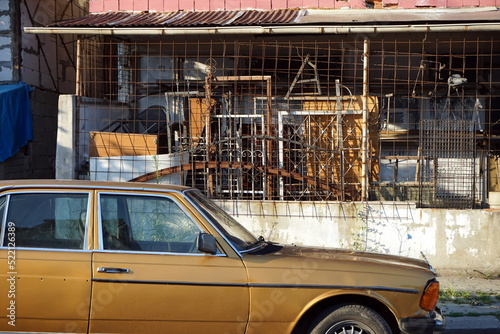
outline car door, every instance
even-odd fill
[[[94,252],[92,266],[92,303],[90,317],[90,333],[218,333],[244,333],[248,318],[249,302],[246,271],[240,257],[226,253],[221,246],[216,254],[201,253],[197,248],[197,237],[206,228],[178,194],[167,194],[111,193],[101,192],[98,196],[98,228],[96,232],[100,241],[99,250]]]
[[[88,225],[87,220],[91,193],[78,191],[8,191],[0,196],[0,223],[1,229],[0,260],[1,264],[0,279],[0,310],[0,332],[87,333],[90,302],[91,254],[88,245]]]

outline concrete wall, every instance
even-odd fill
[[[34,139],[18,153],[0,164],[0,179],[51,178],[55,177],[55,167],[58,99],[59,93],[71,93],[75,91],[76,73],[76,45],[75,36],[70,35],[60,36],[46,34],[36,35],[23,33],[22,27],[48,24],[52,21],[83,16],[87,13],[86,8],[86,0],[73,1],[69,4],[67,0],[24,1],[18,0],[0,0],[0,83],[14,83],[20,81],[27,83],[33,88],[31,99]]]
[[[33,140],[15,155],[0,164],[0,179],[42,179],[53,178],[55,174],[55,160],[56,146],[57,124],[57,108],[58,94],[44,91],[39,89],[34,89],[31,94],[31,102],[33,122]]]
[[[21,69],[22,81],[35,87],[59,93],[74,93],[76,88],[76,53],[77,45],[75,35],[28,34],[22,33],[21,43],[22,51],[22,60]],[[87,0],[77,0],[70,3],[66,0],[46,0],[42,1],[20,1],[19,7],[21,27],[36,26],[49,24],[54,21],[84,16],[87,12],[86,7]],[[57,111],[57,104],[53,110]]]
[[[13,9],[10,0],[0,0],[0,82],[8,82],[17,80],[17,74],[14,67],[14,62],[16,57],[12,42],[14,38],[16,30],[15,29],[15,22],[12,16]]]
[[[436,269],[464,271],[479,271],[486,274],[500,273],[500,210],[462,210],[418,209],[411,203],[375,203],[301,202],[219,201],[217,203],[255,234],[264,236],[268,240],[290,244],[346,248],[373,251],[418,258],[426,257]]]

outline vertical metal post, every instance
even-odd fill
[[[82,91],[81,86],[81,56],[82,58],[81,49],[81,39],[78,39],[77,42],[76,62],[76,88],[75,93],[76,91],[76,96],[81,96]]]
[[[267,152],[267,161],[265,167],[266,170],[268,166],[272,166],[273,162],[273,144],[271,139],[272,137],[272,90],[271,79],[269,76],[266,80],[267,102],[267,114],[266,135],[268,139],[263,142],[268,144],[266,148]],[[266,173],[267,177],[265,178],[267,183],[264,188],[265,190],[264,198],[271,200],[273,187],[272,189],[272,177],[270,173]]]
[[[361,200],[365,201],[368,199],[369,181],[369,167],[368,169],[369,161],[369,124],[368,120],[369,108],[368,103],[369,81],[369,45],[370,47],[369,41],[366,37],[364,41],[363,60],[363,98],[362,137],[362,169]]]
[[[336,79],[335,81],[336,93],[336,105],[337,113],[336,117],[337,139],[337,143],[339,155],[339,174],[340,192],[341,196],[340,200],[343,201],[345,200],[345,187],[344,164],[344,159],[343,128],[342,119],[343,121],[342,110],[342,104],[341,89],[340,80]]]
[[[285,134],[284,133],[284,123],[283,119],[289,113],[285,111],[278,111],[278,136],[280,140],[278,142],[278,168],[283,170],[285,166],[284,163],[285,156],[284,153],[284,143],[283,139]],[[285,195],[284,189],[285,185],[283,176],[279,176],[279,200],[284,201],[284,193]]]
[[[210,168],[208,166],[212,159],[211,154],[212,147],[211,138],[211,125],[212,103],[212,87],[213,75],[212,68],[211,68],[205,79],[205,108],[204,112],[205,130],[206,159],[207,166],[206,171],[206,188],[209,195],[211,198],[214,194],[214,175],[210,172]]]

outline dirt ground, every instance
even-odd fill
[[[466,291],[475,292],[480,291],[485,293],[500,294],[500,274],[486,274],[482,272],[473,270],[469,270],[461,272],[455,271],[441,271],[437,270],[438,275],[438,279],[440,283],[440,289],[444,290],[448,289],[454,291]]]

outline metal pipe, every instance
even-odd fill
[[[139,27],[129,28],[98,28],[84,27],[80,28],[70,27],[25,27],[23,32],[38,34],[66,34],[97,35],[199,35],[250,34],[349,34],[403,33],[410,32],[416,33],[420,32],[424,33],[441,32],[473,32],[500,31],[500,23],[475,23],[473,24],[436,24],[414,25],[399,25],[343,26],[328,26],[324,25],[318,26],[301,25],[287,26],[270,26],[266,27],[258,26],[236,26],[203,28],[199,27],[183,28],[174,28],[170,27],[162,28],[143,28]]]
[[[81,39],[78,39],[77,41],[76,68],[76,96],[82,96],[81,81]]]
[[[363,60],[363,91],[362,102],[363,106],[362,125],[362,174],[361,186],[362,190],[361,197],[363,201],[368,200],[368,194],[369,176],[370,170],[368,167],[369,153],[369,121],[368,117],[369,111],[368,99],[369,89],[369,45],[370,47],[369,41],[366,37],[364,41]]]
[[[341,192],[341,196],[340,200],[343,201],[345,200],[345,187],[344,162],[344,147],[343,124],[343,115],[342,111],[343,107],[342,100],[342,88],[340,84],[340,80],[336,78],[335,82],[336,92],[336,116],[337,138],[337,143],[339,154],[339,180]]]

